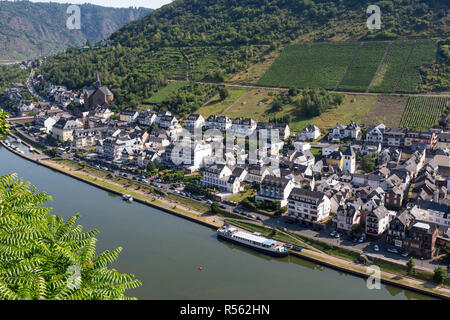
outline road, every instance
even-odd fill
[[[421,93],[415,94],[407,93],[409,94],[403,93],[386,93],[364,92],[353,92],[345,91],[331,90],[332,92],[345,94],[352,95],[361,95],[384,96],[418,96],[441,97],[450,97],[450,92],[444,92],[440,94],[432,93]],[[254,89],[262,89],[278,91],[288,91],[290,88],[280,87],[272,87],[253,84],[239,83],[219,82],[197,81],[190,81],[193,82],[204,84],[223,86],[230,87],[234,87]],[[180,81],[178,80],[167,80],[170,81]]]

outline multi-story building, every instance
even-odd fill
[[[216,129],[221,131],[224,132],[232,127],[232,120],[225,116],[220,116],[212,115],[207,118],[207,119],[205,123],[205,127],[208,129]]]
[[[309,125],[305,127],[302,131],[302,132],[297,135],[297,141],[313,141],[317,139],[320,135],[320,130],[317,126],[310,124]]]
[[[436,133],[433,131],[424,132],[422,131],[408,130],[406,133],[404,140],[404,146],[406,147],[410,147],[415,143],[425,144],[426,149],[434,149],[436,143],[437,137]]]
[[[216,165],[209,166],[204,169],[202,178],[201,183],[204,187],[213,188],[221,191],[230,193],[234,194],[239,192],[240,186],[240,182],[239,178],[232,175],[233,171],[226,165],[222,164],[214,164]]]
[[[366,233],[367,237],[375,238],[379,238],[387,229],[389,225],[390,217],[390,213],[384,206],[380,206],[376,208],[366,216]]]
[[[372,126],[367,129],[366,134],[366,138],[365,140],[369,142],[383,143],[383,134],[386,128],[387,127],[383,124],[377,124],[379,125]]]
[[[331,208],[330,200],[324,193],[320,192],[314,191],[298,188],[293,188],[289,195],[288,200],[288,215],[295,217],[301,221],[310,222],[320,222],[324,220],[329,216]]]
[[[337,229],[342,232],[349,234],[353,231],[354,227],[360,224],[362,215],[361,216],[361,211],[359,206],[349,202],[350,203],[345,203],[340,205],[337,210]]]
[[[383,144],[384,146],[393,147],[403,147],[407,130],[406,128],[386,128],[383,134]]]
[[[342,152],[338,151],[334,151],[326,157],[326,164],[331,167],[338,167],[340,171],[341,170],[343,169],[344,156],[343,156]]]
[[[155,123],[157,116],[155,112],[149,109],[148,109],[140,111],[138,116],[137,119],[138,124],[144,126],[149,126]]]
[[[139,114],[136,110],[124,109],[120,114],[120,121],[126,122],[130,123],[135,122]]]
[[[185,125],[186,130],[187,130],[192,133],[197,129],[203,127],[203,126],[205,123],[205,119],[199,114],[190,114],[186,120]]]
[[[256,128],[257,124],[253,119],[249,118],[237,118],[232,120],[232,131],[237,134],[247,136],[251,135]]]
[[[71,118],[72,119],[61,118],[54,124],[51,131],[53,137],[62,142],[69,141],[73,141],[73,131],[77,129],[82,129],[83,127],[82,123],[79,120]]]
[[[387,244],[397,248],[398,250],[407,252],[412,255],[419,256],[423,258],[430,258],[434,256],[436,252],[435,246],[438,230],[435,224],[428,223],[417,221],[416,216],[407,209],[405,209],[389,223],[389,227],[386,242]]]
[[[158,124],[161,129],[168,129],[176,124],[178,124],[178,121],[175,116],[171,115],[166,115],[161,117],[160,116]]]
[[[281,206],[282,207],[287,205],[287,200],[290,193],[294,187],[294,184],[292,180],[281,177],[266,175],[262,182],[261,181],[259,192],[255,198],[256,201],[279,201]]]

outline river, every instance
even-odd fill
[[[80,222],[86,231],[95,228],[99,229],[97,248],[98,252],[122,246],[123,250],[113,267],[122,272],[133,274],[144,283],[142,287],[126,292],[130,296],[134,296],[140,299],[343,299],[425,299],[429,297],[391,286],[382,285],[381,289],[368,290],[364,279],[333,270],[298,258],[288,257],[281,259],[272,258],[216,239],[214,231],[203,226],[137,203],[127,204],[119,197],[18,157],[0,146],[0,176],[14,171],[22,178],[37,186],[39,191],[46,191],[54,199],[47,204],[54,208],[53,213],[67,218],[77,213],[81,214]],[[199,266],[204,267],[200,272]]]

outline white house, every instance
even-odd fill
[[[293,216],[303,221],[310,222],[318,222],[322,221],[328,217],[330,213],[331,208],[331,204],[330,200],[326,195],[321,192],[314,191],[298,188],[294,188],[290,193],[288,198],[289,202],[288,209],[288,215]]]
[[[383,206],[379,206],[371,212],[366,216],[366,233],[368,237],[378,238],[386,231],[389,226],[390,218],[390,212]]]
[[[251,135],[256,128],[257,124],[253,119],[249,118],[237,118],[232,120],[232,130],[234,133],[247,136],[247,135]]]
[[[217,129],[223,132],[224,132],[232,127],[232,120],[225,116],[221,116],[211,115],[206,119],[205,126],[208,129]]]
[[[238,177],[234,176],[232,170],[227,166],[223,164],[217,164],[204,168],[203,175],[201,180],[201,184],[205,187],[217,189],[221,191],[230,193],[234,194],[240,191],[240,181]]]
[[[377,124],[379,125],[372,126],[367,129],[366,134],[366,138],[365,140],[369,142],[375,142],[382,143],[383,141],[383,134],[386,128],[387,127],[383,124]]]
[[[310,124],[309,125],[305,127],[302,131],[302,132],[297,135],[297,141],[312,141],[317,139],[320,135],[320,130],[317,126]]]
[[[138,121],[139,125],[145,126],[149,126],[155,123],[157,116],[155,112],[149,109],[145,109],[147,110],[142,110],[139,114],[137,118],[137,123]]]
[[[199,114],[190,114],[186,120],[185,126],[186,130],[187,130],[192,133],[196,129],[201,128],[205,123],[205,119]]]

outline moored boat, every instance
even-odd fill
[[[233,242],[256,250],[276,257],[283,257],[289,255],[289,250],[279,243],[271,239],[269,239],[259,235],[258,233],[250,233],[243,231],[237,229],[237,228],[224,225],[217,230],[217,238]]]
[[[123,200],[128,202],[132,202],[133,200],[132,196],[130,195],[122,195]]]

